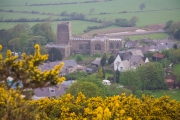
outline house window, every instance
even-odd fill
[[[110,49],[113,49],[113,45],[114,44],[110,43]]]
[[[116,49],[119,49],[119,44],[117,42],[116,46]]]
[[[49,88],[50,95],[51,94],[55,94],[55,89],[53,88]]]
[[[81,43],[79,46],[79,49],[83,49],[83,45]]]
[[[98,44],[95,45],[95,50],[101,50],[101,46]]]

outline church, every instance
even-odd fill
[[[116,54],[122,47],[123,49],[123,39],[121,38],[111,38],[113,37],[99,35],[92,38],[73,37],[71,34],[71,23],[69,22],[61,22],[63,23],[58,23],[57,28],[57,39],[56,43],[50,43],[46,45],[47,50],[48,48],[48,53],[51,54],[50,52],[52,49],[60,51],[62,58],[66,58],[73,54],[88,54],[92,55],[96,53],[102,54],[106,53],[110,52],[108,53]]]

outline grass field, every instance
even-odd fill
[[[23,11],[34,11],[59,14],[63,11],[67,11],[69,13],[76,12],[85,14],[87,18],[91,18],[96,17],[103,20],[110,20],[114,21],[115,18],[124,18],[129,19],[134,16],[138,17],[137,27],[143,27],[150,24],[156,24],[165,23],[169,20],[178,21],[180,21],[180,9],[179,4],[180,6],[180,0],[156,0],[158,1],[152,0],[116,0],[105,2],[88,3],[78,4],[80,3],[74,4],[56,5],[38,6],[25,6],[26,2],[28,5],[31,4],[38,4],[42,3],[45,4],[49,3],[70,2],[81,2],[85,0],[50,0],[52,1],[46,0],[30,0],[32,1],[26,0],[0,0],[0,9],[8,10]],[[11,18],[16,19],[24,17],[27,18],[46,18],[50,16],[48,15],[24,14],[20,13],[12,13],[0,12],[0,17],[7,19]],[[96,23],[92,23],[80,21],[78,23],[74,22],[72,23],[73,35],[78,34],[82,34],[83,32],[82,31],[88,26],[92,26]],[[1,25],[4,23],[0,23],[0,29],[7,29],[11,26],[13,28],[14,24],[5,25]],[[146,4],[146,8],[142,11],[139,10],[139,6],[142,2]],[[89,12],[92,7],[96,10],[90,15]],[[106,14],[100,15],[101,12],[111,13],[110,14]],[[125,11],[128,13],[124,13],[118,14],[123,11]],[[56,18],[55,16],[51,16],[52,18]],[[56,25],[56,22],[51,23]],[[32,25],[36,23],[31,23],[31,25]]]
[[[142,35],[128,36],[123,37],[126,38],[130,38],[132,40],[136,40],[145,38],[156,39],[162,40],[163,39],[167,37],[169,35],[165,33],[157,33],[155,34],[150,34]]]
[[[170,96],[171,100],[175,99],[176,100],[180,101],[180,90],[161,90],[153,92],[153,94],[155,98],[159,98],[164,95],[166,95]]]

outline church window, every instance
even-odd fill
[[[83,45],[81,43],[79,46],[79,49],[83,49]]]
[[[119,44],[117,42],[116,46],[116,49],[119,49]]]
[[[114,44],[110,43],[110,49],[113,49],[113,45]]]
[[[95,45],[95,50],[101,50],[101,46],[98,44]]]

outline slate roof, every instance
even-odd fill
[[[142,60],[142,57],[141,56],[133,55],[130,60],[131,66],[132,66],[136,67],[137,65],[141,58]]]
[[[42,88],[38,88],[34,90],[35,94],[35,96],[40,97],[46,97],[59,96],[64,94],[65,92],[65,85],[63,84],[58,84],[58,85],[51,87],[45,87],[41,89]],[[55,91],[55,93],[52,93],[51,94],[50,89],[54,89]]]
[[[92,62],[91,63],[99,66],[100,64],[101,58],[97,58]]]
[[[57,61],[53,62],[47,62],[42,65],[39,66],[39,67],[42,71],[46,70],[50,70],[50,69],[54,68],[54,66],[58,65],[62,62],[64,62],[64,64],[63,69],[67,67],[73,67],[78,65],[74,59],[70,59],[72,60]]]
[[[129,44],[133,46],[135,46],[137,43],[137,41],[127,40],[125,44]]]

